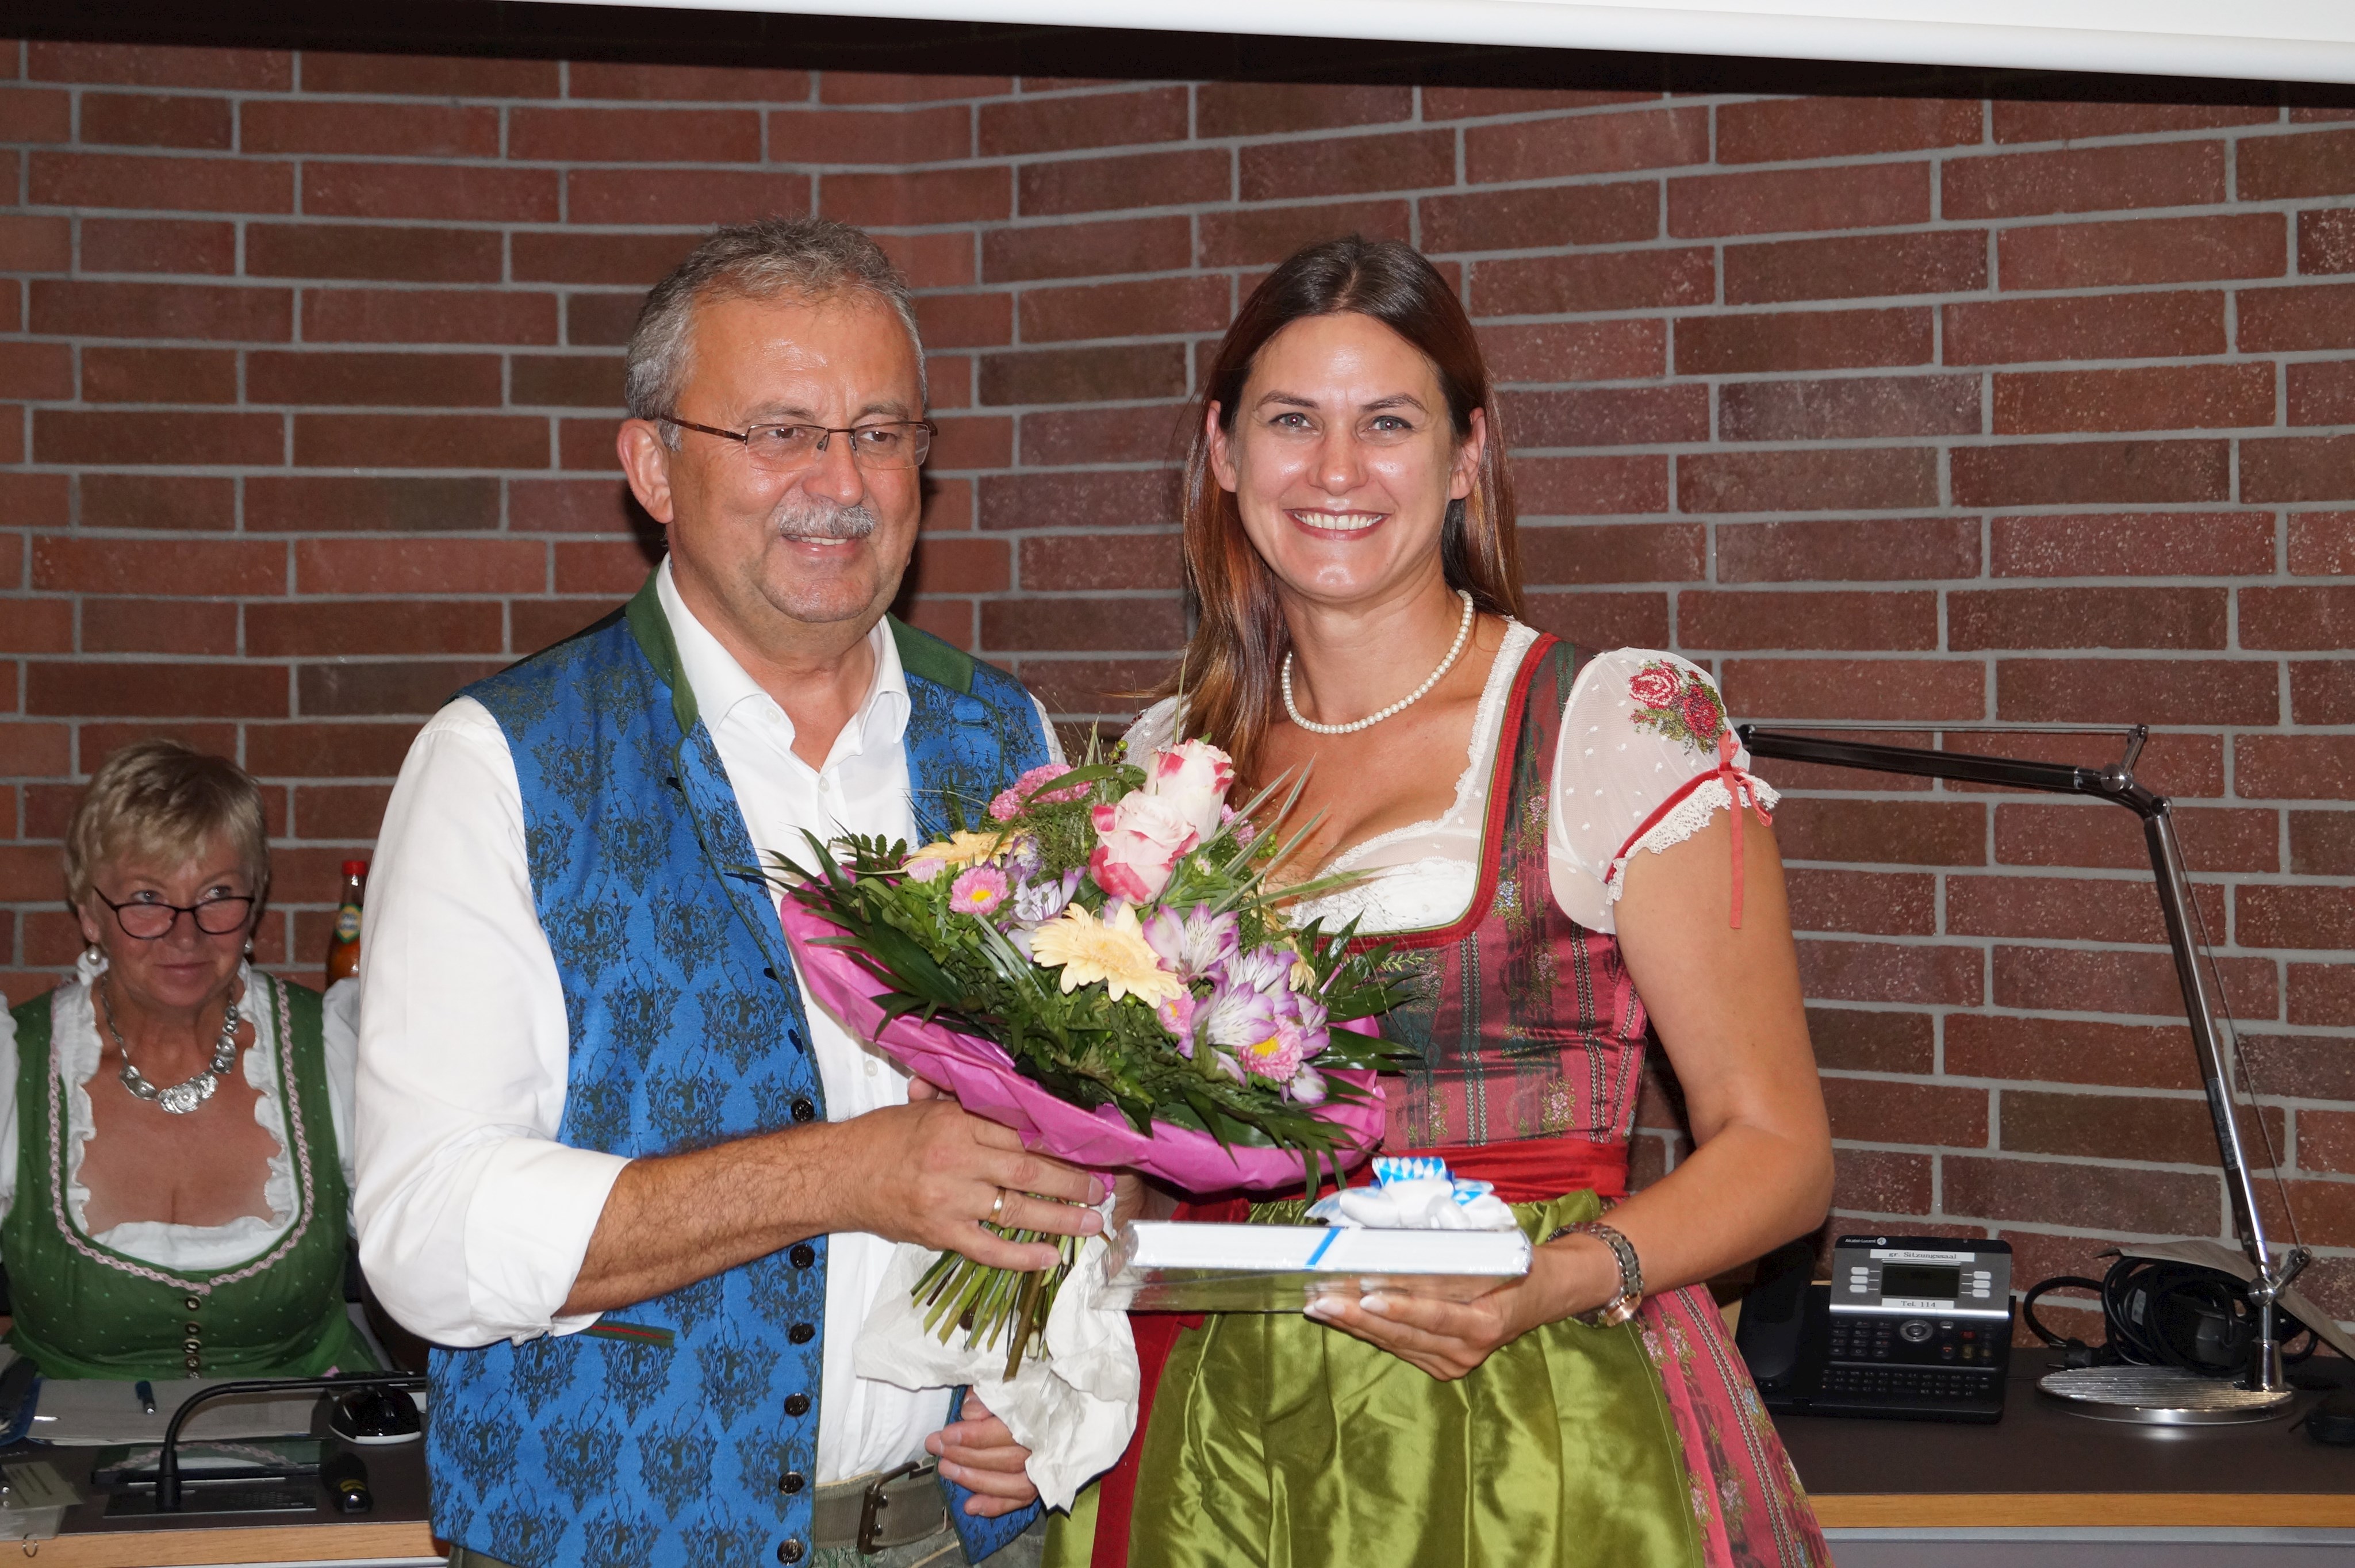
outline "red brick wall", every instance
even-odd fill
[[[20,201],[0,222],[0,969],[21,997],[71,959],[53,847],[80,779],[123,739],[169,731],[237,755],[267,783],[281,848],[270,959],[314,969],[337,860],[367,848],[408,736],[455,686],[590,621],[637,583],[650,554],[611,462],[621,344],[642,291],[713,220],[811,208],[880,230],[919,285],[943,432],[910,613],[1023,674],[1067,717],[1119,716],[1179,636],[1168,446],[1196,360],[1256,275],[1298,242],[1354,229],[1414,240],[1458,277],[1506,381],[1536,621],[1585,643],[1671,645],[1717,667],[1739,713],[1771,720],[2149,721],[2146,778],[2186,802],[2182,826],[2307,1238],[2336,1256],[2312,1278],[2355,1315],[2355,126],[2341,113],[2188,84],[2180,103],[2091,101],[2117,84],[2032,82],[2013,97],[1805,97],[1815,77],[1759,68],[1783,96],[1368,85],[987,78],[37,42],[1,46],[0,178]],[[2025,1277],[2086,1263],[2095,1237],[2220,1232],[2222,1199],[2137,836],[2117,809],[1776,767],[1818,1047],[1842,1150],[1839,1209],[1856,1218],[1998,1230],[2025,1247]],[[2016,745],[2019,751],[2106,761],[2107,739]]]

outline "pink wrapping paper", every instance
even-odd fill
[[[874,994],[882,984],[844,949],[817,945],[820,939],[847,934],[837,925],[789,895],[781,901],[781,917],[808,994],[852,1030],[911,1072],[954,1095],[965,1109],[1015,1129],[1026,1147],[1093,1170],[1125,1168],[1158,1177],[1191,1193],[1285,1187],[1303,1179],[1303,1157],[1284,1149],[1222,1147],[1209,1134],[1160,1123],[1151,1137],[1137,1132],[1117,1109],[1107,1104],[1092,1112],[1064,1102],[1019,1072],[1007,1051],[994,1042],[951,1028],[904,1016],[888,1022]],[[1385,1105],[1372,1072],[1337,1070],[1329,1076],[1369,1086],[1369,1097],[1357,1104],[1329,1103],[1316,1114],[1342,1129],[1354,1149],[1341,1154],[1344,1166],[1359,1163],[1379,1144],[1385,1127]],[[1369,1020],[1335,1025],[1365,1034],[1376,1032]]]

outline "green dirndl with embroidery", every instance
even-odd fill
[[[66,1201],[68,1122],[65,1090],[53,1061],[50,996],[39,997],[12,1010],[17,1031],[18,1170],[14,1203],[0,1228],[0,1255],[7,1268],[15,1317],[6,1341],[50,1378],[156,1380],[189,1377],[302,1376],[376,1369],[376,1360],[346,1313],[342,1286],[346,1253],[348,1197],[332,1125],[323,1052],[321,997],[314,991],[257,977],[251,984],[271,987],[276,1082],[295,1179],[296,1211],[287,1231],[257,1256],[215,1271],[175,1272],[103,1246],[76,1222]]]

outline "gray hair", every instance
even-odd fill
[[[826,218],[771,218],[720,227],[696,247],[647,296],[629,343],[625,365],[625,402],[631,417],[652,421],[672,413],[689,371],[693,315],[698,304],[712,297],[766,299],[782,296],[819,304],[853,292],[867,292],[890,305],[906,329],[918,358],[920,392],[925,388],[922,346],[907,281],[873,239],[858,229]],[[676,443],[677,432],[666,426],[664,439]]]

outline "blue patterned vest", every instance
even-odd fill
[[[724,766],[677,668],[675,646],[651,579],[623,613],[468,689],[499,721],[518,772],[535,904],[560,974],[569,1029],[569,1083],[559,1142],[634,1157],[708,1145],[824,1117],[824,1096],[787,949]],[[813,1486],[815,1472],[826,1247],[820,1236],[605,1318],[585,1333],[433,1353],[429,1455],[436,1534],[521,1568],[751,1568],[800,1556],[784,1543],[809,1542]],[[905,738],[916,822],[928,837],[943,831],[953,802],[981,803],[1048,754],[1034,705],[1014,678],[893,621],[912,708]],[[952,1515],[977,1559],[1032,1518],[968,1520],[954,1488]]]

